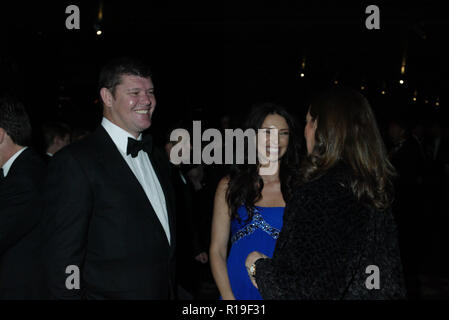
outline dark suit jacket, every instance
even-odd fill
[[[105,130],[100,126],[92,135],[59,151],[49,164],[45,187],[44,248],[46,277],[52,298],[65,299],[168,299],[173,297],[175,258],[174,200],[169,173],[169,163],[165,155],[155,147],[149,156],[164,193],[168,212],[171,237],[171,245],[169,245],[164,231],[143,189]],[[81,274],[81,289],[67,290],[66,279],[71,275],[65,273],[68,265],[77,265]]]
[[[52,156],[47,155],[49,154],[44,154],[43,157],[44,160],[47,165],[48,165],[52,158]]]
[[[43,297],[41,292],[42,286],[42,272],[40,262],[41,237],[39,223],[42,213],[41,184],[45,174],[45,163],[40,156],[29,147],[17,157],[4,181],[0,182],[0,299],[37,299]]]
[[[176,283],[192,294],[197,281],[194,271],[196,267],[194,257],[202,252],[199,241],[199,234],[194,219],[193,206],[193,198],[194,188],[187,175],[184,175],[187,183],[184,183],[181,177],[181,168],[175,166],[171,164],[172,181],[176,202],[176,219],[177,225],[182,226],[176,230],[177,243],[176,252]],[[183,297],[179,296],[180,300]]]
[[[424,170],[425,160],[422,156],[419,144],[411,135],[403,142],[401,146],[390,153],[390,161],[397,171],[398,175],[394,181],[395,199],[393,206],[393,213],[398,224],[399,233],[401,238],[405,236],[403,243],[409,245],[411,250],[416,250],[416,241],[420,240],[416,235],[422,228],[422,210],[421,206],[422,188],[422,183],[424,175]]]

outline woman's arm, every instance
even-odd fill
[[[211,240],[210,251],[209,255],[210,259],[212,273],[223,300],[235,300],[231,287],[228,275],[226,259],[227,257],[227,250],[230,231],[230,223],[231,219],[229,207],[226,201],[226,194],[229,179],[225,177],[219,183],[215,195],[212,225]]]

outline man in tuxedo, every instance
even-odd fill
[[[423,261],[426,245],[426,241],[425,237],[416,237],[417,233],[421,235],[425,233],[424,222],[426,207],[423,197],[424,155],[417,140],[413,136],[410,131],[410,123],[404,119],[397,118],[390,120],[389,126],[389,136],[393,145],[389,153],[389,159],[396,170],[398,174],[394,182],[395,198],[393,205],[393,212],[396,218],[399,235],[399,243],[404,272],[408,298],[413,300],[420,299],[420,282],[419,278],[421,261]]]
[[[70,129],[66,124],[54,122],[50,122],[43,125],[43,132],[45,148],[45,158],[48,162],[53,156],[57,152],[70,143],[70,138],[71,134]]]
[[[195,188],[186,173],[183,164],[176,164],[170,163],[171,167],[171,180],[174,191],[176,205],[176,222],[183,228],[177,228],[176,235],[177,240],[176,257],[176,277],[178,293],[178,298],[182,300],[190,300],[196,298],[201,280],[201,271],[200,264],[206,264],[208,261],[207,249],[201,242],[201,233],[199,219],[196,219],[199,214],[195,211],[199,206],[200,199],[195,205],[194,200]],[[170,140],[170,133],[175,129],[182,127],[178,125],[169,129],[165,138],[165,150],[168,157],[170,157],[173,147],[182,140],[175,142]]]
[[[168,159],[162,151],[152,146],[150,135],[143,136],[141,132],[150,127],[152,115],[156,105],[153,85],[149,69],[139,61],[125,58],[112,61],[102,68],[99,79],[100,94],[103,104],[103,118],[100,126],[89,136],[64,148],[56,154],[49,165],[45,188],[44,237],[44,249],[46,277],[52,298],[61,299],[170,299],[174,297],[175,245],[174,197],[170,180]]]
[[[31,128],[28,116],[23,105],[16,100],[8,97],[1,97],[0,102],[0,299],[39,299],[43,297],[40,291],[42,287],[42,269],[39,263],[41,244],[39,224],[42,215],[41,184],[45,175],[45,164],[43,160],[37,153],[27,146],[31,136]]]

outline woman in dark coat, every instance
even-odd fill
[[[359,93],[350,89],[335,88],[322,94],[311,103],[306,119],[305,135],[308,153],[299,170],[295,192],[287,205],[284,217],[284,227],[278,239],[272,259],[268,259],[257,251],[249,253],[246,263],[249,275],[264,299],[307,299],[322,300],[345,299],[405,299],[405,293],[396,228],[391,210],[392,179],[395,173],[387,158],[385,149],[371,108],[367,100]]]

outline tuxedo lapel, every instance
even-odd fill
[[[95,133],[98,140],[96,144],[98,145],[98,160],[103,168],[107,171],[107,173],[113,177],[116,177],[120,184],[124,188],[124,192],[132,195],[132,201],[139,203],[146,207],[149,214],[147,215],[152,221],[155,226],[159,229],[161,233],[165,235],[165,232],[154,209],[143,188],[137,178],[134,174],[109,135],[101,125]]]
[[[162,167],[160,162],[162,161],[152,150],[148,155],[148,156],[159,181],[164,194],[169,222],[170,234],[172,239],[173,240],[175,235],[175,230],[174,212],[175,208],[173,206],[173,202],[170,196],[172,194],[170,190],[171,186],[170,183],[170,179],[168,169],[169,171],[169,166]],[[171,242],[173,244],[172,240]]]

